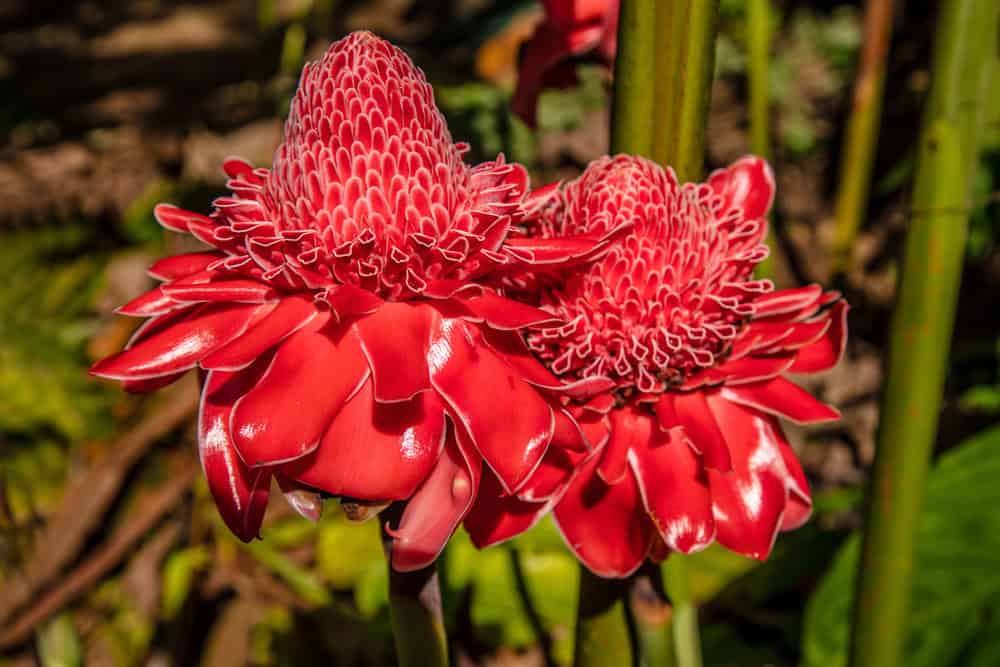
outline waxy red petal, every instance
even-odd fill
[[[696,450],[702,454],[705,466],[723,471],[731,470],[733,465],[731,455],[722,431],[707,403],[705,393],[701,391],[680,392],[674,395],[674,409],[678,422]]]
[[[643,507],[637,482],[631,474],[625,476],[620,484],[609,486],[596,475],[597,457],[584,464],[553,511],[554,518],[568,545],[586,567],[601,577],[624,577],[635,571],[646,557],[655,530]]]
[[[426,361],[433,331],[437,330],[440,317],[435,309],[427,305],[411,305],[404,303],[385,303],[374,313],[358,320],[354,326],[373,375],[375,400],[383,402],[405,401],[431,388],[428,366]]]
[[[784,377],[777,377],[767,382],[726,386],[721,391],[723,397],[741,404],[783,417],[801,424],[820,423],[839,419],[841,414],[835,409],[819,401],[808,392]]]
[[[237,448],[245,462],[250,466],[291,461],[308,453],[317,447],[329,423],[349,398],[358,390],[368,374],[367,364],[356,340],[345,328],[333,329],[328,327],[318,332],[308,328],[296,332],[278,347],[269,368],[259,384],[237,403],[232,413],[232,430]]]
[[[485,291],[479,296],[459,300],[475,317],[483,320],[493,328],[504,330],[516,330],[547,324],[559,324],[559,319],[550,313],[507,298],[502,297],[490,291]]]
[[[370,379],[355,396],[344,405],[328,426],[319,447],[313,452],[282,467],[285,474],[329,494],[367,500],[401,500],[410,497],[430,472],[439,458],[444,444],[445,422],[443,407],[432,392],[425,392],[408,401],[387,404],[374,401],[372,383]]]
[[[700,461],[677,430],[665,433],[654,430],[651,440],[631,453],[630,464],[638,482],[645,507],[665,543],[672,550],[687,554],[706,548],[715,538],[715,526],[712,510],[712,499],[705,471]]]
[[[736,208],[742,211],[744,219],[753,220],[765,217],[773,202],[775,189],[774,174],[766,161],[759,157],[747,156],[722,169],[713,172],[707,180],[708,185],[720,196],[723,202],[723,211]]]
[[[799,350],[794,362],[789,368],[789,372],[804,373],[812,373],[824,371],[833,367],[842,357],[845,351],[847,334],[847,318],[849,307],[846,301],[841,300],[832,306],[830,314],[831,325],[823,337],[817,341]]]
[[[772,425],[778,437],[778,444],[788,475],[786,482],[788,489],[788,497],[785,512],[782,518],[781,531],[787,531],[797,529],[806,523],[811,516],[813,504],[807,479],[794,451],[785,438],[779,423],[773,422]]]
[[[755,317],[768,317],[797,312],[816,304],[822,293],[822,287],[816,284],[807,286],[777,291],[762,296],[754,301]]]
[[[646,415],[629,405],[610,412],[611,431],[609,440],[602,452],[596,472],[606,484],[619,484],[628,472],[628,457],[631,450],[648,446],[653,424],[653,415]]]
[[[170,281],[180,279],[205,270],[211,264],[217,260],[224,258],[225,254],[214,252],[197,252],[170,256],[160,259],[150,266],[147,272],[151,277],[163,281]]]
[[[708,471],[718,541],[727,548],[752,558],[765,559],[769,554],[781,524],[787,501],[787,473],[778,444],[781,438],[775,430],[773,419],[717,395],[709,398],[710,405],[726,437],[733,459],[733,470],[729,472]]]
[[[271,475],[269,468],[250,469],[243,462],[236,451],[229,426],[232,405],[257,382],[266,364],[259,367],[234,373],[220,371],[208,373],[203,390],[198,425],[199,453],[210,491],[225,523],[236,536],[246,542],[258,536],[268,499]]]
[[[146,379],[175,373],[192,368],[202,358],[243,333],[256,315],[260,306],[256,304],[208,304],[193,311],[186,317],[138,342],[134,346],[93,365],[90,371],[94,375],[115,379]]]
[[[510,539],[528,530],[540,520],[550,508],[550,504],[546,502],[527,502],[515,496],[507,495],[495,475],[487,471],[484,475],[475,502],[464,520],[463,525],[468,532],[474,545],[481,549]]]
[[[160,315],[185,305],[178,302],[169,296],[159,286],[115,309],[116,314],[137,317],[146,317]]]
[[[253,280],[233,279],[221,279],[214,281],[196,284],[168,283],[161,286],[163,293],[176,301],[188,302],[219,301],[250,303],[261,303],[274,298],[277,294],[270,286]]]
[[[508,492],[514,493],[539,463],[551,439],[554,427],[553,409],[512,367],[505,363],[478,337],[473,338],[473,333],[464,321],[445,318],[432,342],[428,356],[432,384],[445,400],[470,436],[479,452],[497,475]]]
[[[311,298],[303,295],[294,295],[282,299],[277,305],[275,309],[241,336],[207,356],[201,362],[202,368],[211,369],[233,370],[245,367],[295,331],[312,322],[319,314]]]
[[[432,472],[408,502],[397,527],[385,527],[393,540],[391,562],[393,568],[402,572],[417,570],[431,564],[438,556],[457,526],[471,508],[480,484],[482,461],[470,443],[455,441],[464,437],[450,429],[443,452]]]

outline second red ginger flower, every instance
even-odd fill
[[[672,172],[644,159],[620,156],[594,161],[580,178],[567,185],[529,228],[533,237],[550,238],[579,234],[599,236],[628,222],[632,226],[607,254],[589,268],[552,280],[542,276],[524,283],[540,305],[564,322],[528,333],[529,346],[559,378],[573,382],[601,376],[613,380],[614,388],[575,402],[572,411],[596,451],[582,462],[553,512],[568,545],[593,572],[608,577],[627,576],[648,557],[659,561],[671,551],[692,553],[715,541],[755,559],[768,556],[778,531],[798,528],[810,516],[811,500],[805,476],[781,428],[778,417],[809,424],[838,418],[839,414],[785,377],[785,373],[813,373],[832,368],[844,351],[847,305],[835,292],[823,292],[818,285],[775,292],[771,282],[753,279],[753,269],[768,253],[762,242],[774,193],[773,175],[764,160],[746,157],[699,184],[679,184]],[[481,547],[507,538],[546,507],[514,498],[483,497],[470,517],[472,537]]]

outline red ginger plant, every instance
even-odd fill
[[[516,88],[511,103],[512,110],[532,127],[536,124],[537,102],[541,91],[548,87],[562,87],[575,81],[576,60],[582,57],[593,57],[607,65],[612,65],[616,53],[619,0],[543,0],[545,15],[524,47]]]
[[[398,525],[387,528],[393,537],[392,564],[398,571],[421,568],[434,560],[475,499],[486,462],[504,493],[533,498],[531,474],[551,449],[585,449],[583,437],[562,408],[559,383],[535,362],[525,348],[508,344],[523,329],[556,321],[551,314],[511,300],[484,283],[501,273],[554,268],[592,256],[601,243],[588,239],[509,239],[508,232],[546,193],[529,194],[526,170],[501,158],[471,168],[461,161],[465,146],[453,142],[424,75],[399,49],[363,31],[335,43],[321,61],[305,66],[271,171],[231,158],[223,164],[231,194],[217,199],[209,216],[161,204],[154,213],[164,228],[193,235],[211,249],[162,259],[149,270],[162,284],[119,309],[122,314],[150,318],[121,352],[94,365],[92,374],[124,381],[128,390],[144,392],[166,385],[196,366],[206,371],[198,425],[200,455],[213,497],[227,526],[244,541],[257,537],[273,477],[299,511],[314,517],[319,511],[318,493],[380,503],[407,501]]]
[[[813,373],[832,368],[844,351],[848,305],[834,292],[825,292],[817,285],[776,292],[769,281],[753,279],[754,266],[766,257],[766,216],[774,195],[774,176],[764,160],[748,157],[712,174],[705,183],[679,184],[673,173],[641,157],[600,158],[544,208],[528,228],[534,238],[557,238],[568,234],[601,235],[629,220],[632,225],[624,239],[588,268],[555,281],[542,276],[523,284],[544,308],[564,322],[527,333],[528,345],[561,380],[580,382],[603,376],[615,385],[574,403],[571,410],[596,451],[590,455],[572,453],[580,462],[563,495],[552,500],[555,519],[569,546],[589,569],[604,577],[623,577],[635,571],[647,556],[659,561],[671,551],[692,553],[715,541],[751,558],[767,558],[779,530],[791,530],[805,523],[812,509],[807,481],[777,419],[814,423],[838,418],[838,413],[785,377],[785,373]],[[466,523],[479,547],[507,538],[535,518],[543,505],[483,495]]]

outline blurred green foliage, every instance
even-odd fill
[[[1000,530],[996,513],[991,511],[1000,501],[1000,487],[995,483],[1000,473],[1000,427],[995,427],[976,436],[941,457],[930,477],[920,524],[911,607],[913,611],[907,649],[907,665],[914,667],[940,667],[991,664],[988,656],[997,656],[996,621],[1000,610]],[[846,664],[849,620],[860,539],[856,535],[844,545],[807,606],[802,644],[805,667],[833,667]]]

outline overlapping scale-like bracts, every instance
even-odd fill
[[[845,345],[847,305],[837,294],[814,286],[775,292],[771,282],[752,279],[755,265],[767,256],[762,241],[775,188],[771,171],[763,160],[748,157],[712,174],[704,184],[679,184],[671,172],[641,158],[620,156],[596,161],[544,209],[529,229],[544,238],[585,231],[597,235],[631,221],[626,237],[584,272],[573,272],[563,281],[538,281],[540,304],[565,322],[527,333],[531,347],[559,378],[576,382],[600,376],[614,381],[615,389],[579,397],[569,409],[594,447],[568,479],[565,494],[555,500],[554,516],[571,548],[590,569],[603,576],[626,576],[648,557],[659,559],[671,551],[691,553],[717,540],[724,546],[754,558],[766,558],[779,531],[798,527],[810,516],[811,500],[804,473],[782,431],[779,417],[806,424],[836,419],[839,414],[784,376],[788,373],[813,373],[829,369],[840,359]],[[515,498],[474,510],[489,516],[504,512],[514,521],[538,507]],[[472,535],[483,546],[506,536],[483,528]]]
[[[453,143],[424,76],[401,51],[368,33],[356,33],[333,45],[322,60],[305,68],[271,171],[232,158],[224,163],[231,195],[217,200],[209,217],[162,204],[155,213],[166,228],[194,235],[210,250],[160,259],[149,271],[162,284],[119,309],[124,314],[149,318],[122,352],[94,365],[93,374],[123,381],[130,391],[153,391],[198,366],[206,372],[199,421],[200,456],[213,494],[227,525],[245,541],[257,536],[273,478],[300,513],[316,516],[320,493],[378,505],[405,500],[400,523],[392,527],[394,567],[411,570],[431,563],[481,490],[516,497],[535,500],[544,476],[532,477],[552,459],[588,450],[581,432],[568,426],[564,405],[581,384],[565,387],[532,357],[516,332],[555,321],[552,314],[503,296],[495,277],[530,270],[533,274],[594,257],[606,242],[588,237],[560,239],[508,239],[509,228],[552,195],[551,189],[530,193],[525,169],[501,160],[471,167],[462,163],[463,146]]]

